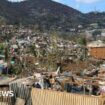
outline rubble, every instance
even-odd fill
[[[0,85],[5,84],[9,85],[10,89],[14,90],[15,95],[13,103],[17,105],[21,104],[30,105],[32,104],[30,96],[31,88],[36,88],[45,90],[58,91],[63,92],[80,94],[89,95],[93,95],[97,96],[102,95],[105,91],[105,65],[104,60],[97,59],[88,55],[89,50],[87,46],[85,45],[81,45],[75,41],[65,40],[55,35],[51,36],[49,32],[49,34],[35,32],[31,29],[19,28],[20,29],[16,29],[14,33],[18,35],[16,36],[12,36],[9,40],[2,44],[4,47],[5,48],[1,47],[0,50],[2,53],[0,57],[0,75],[2,75],[8,79],[1,80],[1,81]],[[12,27],[8,27],[8,33],[11,33],[11,28],[14,28]],[[93,45],[98,44],[94,42],[94,44],[89,44],[90,48]],[[15,74],[17,78],[12,78]],[[100,42],[101,45],[105,45],[103,44]],[[100,47],[100,45],[97,46]]]

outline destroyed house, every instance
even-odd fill
[[[105,45],[102,41],[98,40],[100,41],[95,41],[87,45],[88,49],[89,53],[88,51],[89,56],[90,56],[97,59],[103,59],[101,60],[105,59]]]

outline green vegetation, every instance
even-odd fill
[[[9,57],[9,50],[7,46],[5,48],[5,61],[8,61]]]
[[[81,45],[86,45],[87,43],[86,39],[87,38],[83,37],[78,39],[78,43]]]

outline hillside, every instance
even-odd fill
[[[13,3],[9,2],[6,0],[0,0],[0,16],[2,16],[6,18],[8,24],[16,24],[21,23],[26,25],[33,24],[42,29],[61,29],[66,30],[70,28],[71,27],[75,27],[79,25],[80,24],[82,24],[87,21],[86,20],[85,15],[80,12],[79,11],[67,6],[50,0],[27,0],[23,2],[17,3]]]
[[[77,10],[62,4],[55,2],[51,0],[28,0],[21,2],[17,3],[13,3],[6,0],[0,0],[0,16],[4,17],[7,23],[10,24],[19,24],[21,23],[25,25],[34,25],[41,30],[60,30],[67,31],[71,29],[69,28],[75,28],[79,25],[81,24],[81,25],[85,26],[90,23],[100,21],[101,18],[102,23],[105,18],[105,15],[99,15],[97,16],[92,13],[86,14],[84,14]],[[93,18],[96,17],[95,19]],[[102,18],[104,18],[103,20]]]
[[[105,27],[105,12],[89,12],[91,13],[87,13],[86,16],[89,20],[88,19],[89,23],[99,23],[97,24],[101,27]]]

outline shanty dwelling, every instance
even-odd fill
[[[97,40],[99,41],[95,41],[93,42],[88,44],[87,46],[89,51],[88,54],[90,56],[97,59],[103,59],[101,60],[105,59],[105,43],[101,42],[103,41]]]
[[[40,89],[31,87],[31,85],[37,80],[34,80],[34,77],[27,77],[29,78],[24,78],[15,80],[9,83],[9,87],[14,93],[14,97],[10,98],[12,99],[7,98],[7,102],[6,100],[2,101],[0,99],[1,104],[0,102],[0,105],[105,105],[105,99],[104,95],[95,96],[89,95],[80,94],[68,93],[64,91],[63,92],[54,90]],[[38,75],[38,78],[40,78],[40,75]],[[2,103],[4,102],[6,102],[6,103]],[[5,99],[4,97],[3,99]]]
[[[31,95],[30,91],[31,89],[29,85],[31,84],[30,78],[17,79],[16,81],[16,77],[12,77],[14,78],[3,78],[0,83],[0,105],[32,105],[31,96],[29,95]],[[27,87],[27,83],[28,81],[28,85]]]
[[[1,76],[0,79],[0,105],[12,105],[12,95],[13,95],[12,91],[12,90],[9,89],[9,83],[17,78],[15,77],[11,77]],[[12,93],[12,94],[11,94],[11,93]]]

